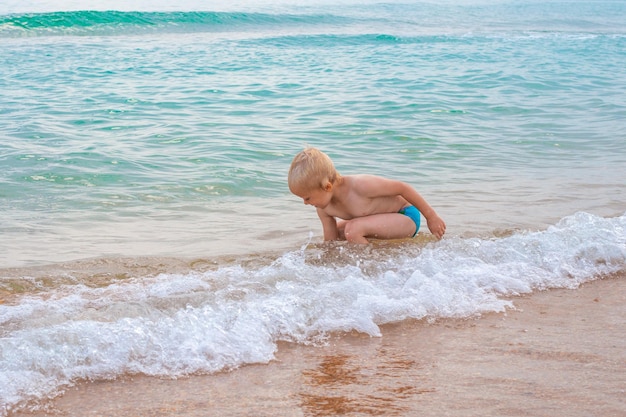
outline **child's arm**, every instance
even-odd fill
[[[318,218],[319,217],[323,227],[324,241],[336,240],[340,239],[339,238],[339,232],[337,226],[337,222],[334,217],[330,216],[320,209],[317,209]]]
[[[431,233],[440,239],[444,235],[446,228],[445,222],[439,216],[435,211],[419,193],[409,185],[405,183],[400,183],[403,184],[404,192],[400,194],[406,200],[411,204],[414,205],[427,220],[427,225]]]

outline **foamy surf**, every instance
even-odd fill
[[[176,378],[184,375],[214,373],[252,363],[265,363],[273,359],[279,340],[307,344],[323,343],[330,333],[357,331],[380,337],[380,325],[409,319],[430,320],[471,317],[487,312],[502,312],[514,306],[511,296],[553,288],[575,288],[582,283],[624,270],[626,263],[626,216],[604,218],[581,212],[563,219],[546,230],[534,232],[518,232],[506,237],[470,238],[453,237],[423,245],[408,243],[379,247],[354,248],[346,245],[304,247],[280,255],[267,262],[222,264],[211,270],[161,274],[149,277],[140,276],[95,287],[78,282],[22,296],[0,307],[0,408],[2,415],[20,408],[34,408],[81,380],[113,379],[126,374],[140,374]]]

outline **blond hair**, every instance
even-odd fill
[[[315,148],[307,148],[296,155],[293,160],[290,167],[288,177],[288,185],[291,191],[298,190],[303,190],[326,189],[328,183],[333,184],[341,182],[341,176],[336,170],[330,157],[321,151]]]

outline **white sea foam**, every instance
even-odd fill
[[[544,231],[515,234],[504,238],[480,239],[449,238],[420,248],[414,245],[395,249],[382,256],[374,250],[354,250],[346,246],[334,247],[332,256],[319,249],[305,249],[286,253],[264,266],[224,265],[213,271],[182,274],[167,274],[94,288],[81,285],[62,287],[44,296],[26,296],[14,305],[0,305],[0,409],[4,413],[25,402],[46,398],[79,380],[108,379],[131,373],[172,377],[231,369],[249,363],[263,363],[272,360],[279,340],[301,343],[321,343],[330,332],[357,331],[380,337],[380,324],[409,319],[435,319],[447,317],[467,317],[490,311],[500,312],[513,306],[510,296],[551,288],[575,288],[582,283],[624,269],[626,265],[626,215],[607,219],[579,212]]]

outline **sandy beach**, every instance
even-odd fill
[[[51,402],[47,412],[14,413],[18,416],[294,416],[518,416],[618,417],[626,415],[626,276],[620,275],[588,283],[576,290],[551,290],[513,299],[516,310],[464,320],[443,320],[435,323],[407,322],[384,326],[382,339],[357,334],[335,335],[322,347],[282,344],[275,360],[268,364],[247,366],[230,372],[170,380],[138,376],[115,380],[79,384]]]

